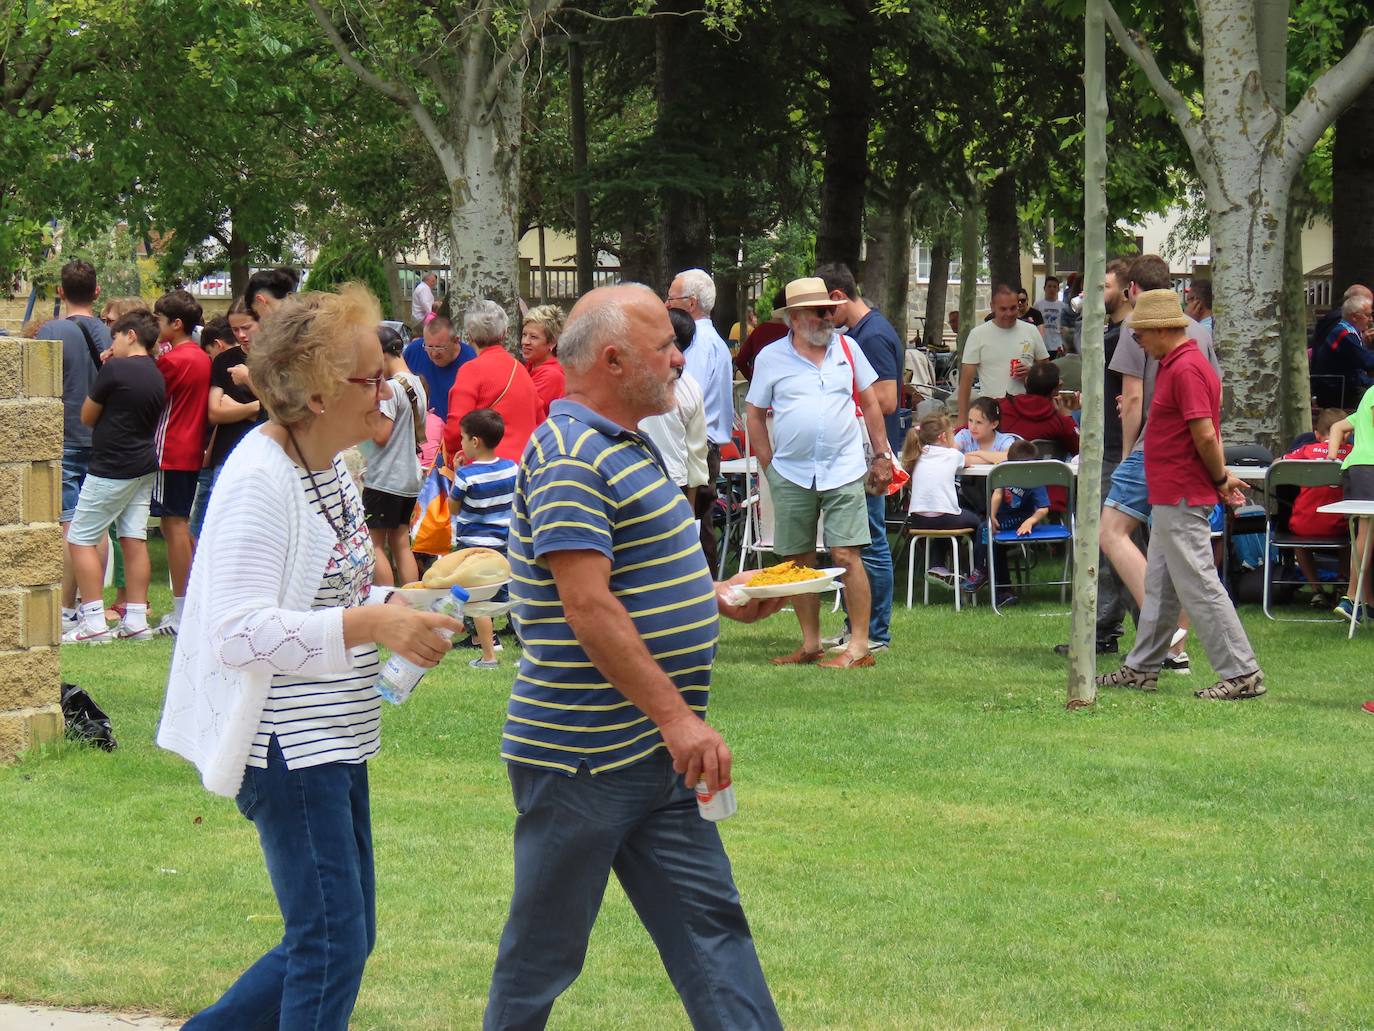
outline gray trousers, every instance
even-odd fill
[[[1160,670],[1181,612],[1185,608],[1220,681],[1255,672],[1259,666],[1232,601],[1221,583],[1213,559],[1209,518],[1212,506],[1189,506],[1182,502],[1175,506],[1153,505],[1143,602],[1135,645],[1125,660],[1125,665],[1148,673]]]

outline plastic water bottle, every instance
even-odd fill
[[[399,705],[405,702],[428,670],[406,659],[399,654],[392,654],[384,666],[377,682],[377,690],[381,697],[390,703]],[[468,592],[460,586],[453,586],[448,596],[432,604],[429,609],[460,620],[469,597]],[[438,628],[437,633],[447,641],[451,641],[454,631]]]
[[[715,793],[711,792],[705,780],[700,780],[695,789],[700,815],[703,819],[716,822],[726,819],[738,810],[732,783],[723,784]]]

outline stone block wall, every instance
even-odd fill
[[[0,761],[9,761],[26,748],[61,735],[59,647],[60,637],[60,587],[63,553],[59,522],[63,420],[61,393],[62,354],[60,342],[0,338]]]

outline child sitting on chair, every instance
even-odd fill
[[[951,421],[945,414],[935,413],[922,418],[917,426],[908,432],[900,460],[911,476],[908,527],[923,530],[976,530],[981,524],[981,518],[974,512],[960,505],[956,485],[957,474],[966,464],[965,455],[954,446]],[[955,586],[955,575],[948,567],[937,565],[929,568],[928,577],[931,581],[950,588]],[[951,540],[951,548],[958,547],[957,541]]]
[[[1340,515],[1324,514],[1317,511],[1321,506],[1342,500],[1342,489],[1334,487],[1301,487],[1294,500],[1288,523],[1289,532],[1306,537],[1341,539],[1347,535],[1346,517]],[[1316,441],[1294,449],[1282,457],[1291,460],[1314,460],[1345,459],[1352,447],[1344,443],[1336,454],[1331,454],[1329,446],[1330,430],[1348,417],[1347,413],[1337,408],[1326,408],[1319,412],[1314,424]],[[1317,571],[1312,549],[1295,548],[1295,557],[1304,576],[1313,591],[1312,606],[1332,608],[1339,602],[1335,596],[1325,591]],[[1343,562],[1348,564],[1348,550],[1343,557]]]
[[[1018,537],[1029,536],[1037,525],[1049,515],[1050,504],[1046,488],[1042,486],[999,488],[992,493],[988,523],[984,526],[984,534],[1014,531]],[[996,575],[1003,592],[996,601],[999,607],[1016,603],[1018,599],[1009,591],[1004,552],[993,546]],[[1017,440],[1009,446],[1006,457],[1009,462],[1034,461],[1038,458],[1035,446],[1027,441]],[[987,565],[983,549],[978,548],[980,559],[973,573],[963,582],[963,590],[972,593],[981,588],[987,580]],[[986,536],[981,543],[986,543]]]
[[[1019,438],[1012,434],[1000,432],[1001,410],[998,400],[988,397],[975,399],[969,410],[967,427],[959,430],[953,439],[953,445],[966,456],[967,464],[995,464],[1006,460],[1008,448]]]

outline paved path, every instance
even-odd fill
[[[181,1025],[162,1018],[125,1014],[59,1010],[31,1005],[20,1005],[0,1002],[0,1027],[7,1031],[129,1031],[136,1028],[145,1031],[169,1031]]]

